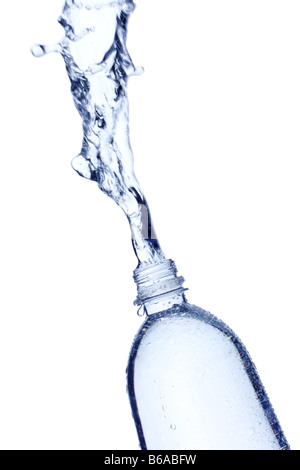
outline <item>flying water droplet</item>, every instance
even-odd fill
[[[34,56],[38,58],[43,56],[49,53],[61,53],[61,45],[58,43],[53,45],[48,45],[36,44],[31,47],[31,51]]]

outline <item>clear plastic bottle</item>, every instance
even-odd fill
[[[127,382],[129,397],[141,448],[143,450],[181,450],[185,449],[202,450],[288,450],[289,446],[252,361],[244,346],[232,330],[210,313],[188,303],[185,297],[182,277],[178,277],[174,261],[166,260],[161,263],[139,268],[134,272],[138,290],[137,304],[144,308],[147,317],[136,336],[130,354],[127,371]]]

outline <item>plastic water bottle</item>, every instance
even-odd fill
[[[134,277],[137,284],[138,292],[136,303],[144,309],[147,317],[136,336],[131,351],[127,370],[128,392],[140,444],[141,450],[175,450],[179,449],[208,450],[288,450],[289,446],[252,361],[243,344],[231,329],[210,313],[188,303],[185,297],[182,277],[178,277],[174,261],[166,260],[160,263],[137,268]]]

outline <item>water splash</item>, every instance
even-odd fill
[[[142,74],[143,69],[134,65],[126,46],[128,20],[135,7],[133,0],[65,0],[62,13],[58,20],[64,29],[65,34],[59,43],[52,45],[35,44],[31,50],[36,58],[56,51],[62,55],[70,81],[74,103],[83,121],[83,139],[81,151],[72,161],[72,166],[80,176],[97,182],[100,189],[117,203],[124,210],[130,225],[134,250],[140,266],[159,262],[165,259],[154,231],[148,205],[134,172],[132,151],[129,136],[129,126],[127,84],[129,76]]]

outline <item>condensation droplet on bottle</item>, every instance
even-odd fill
[[[176,425],[175,424],[171,424],[170,427],[171,430],[176,430]]]

